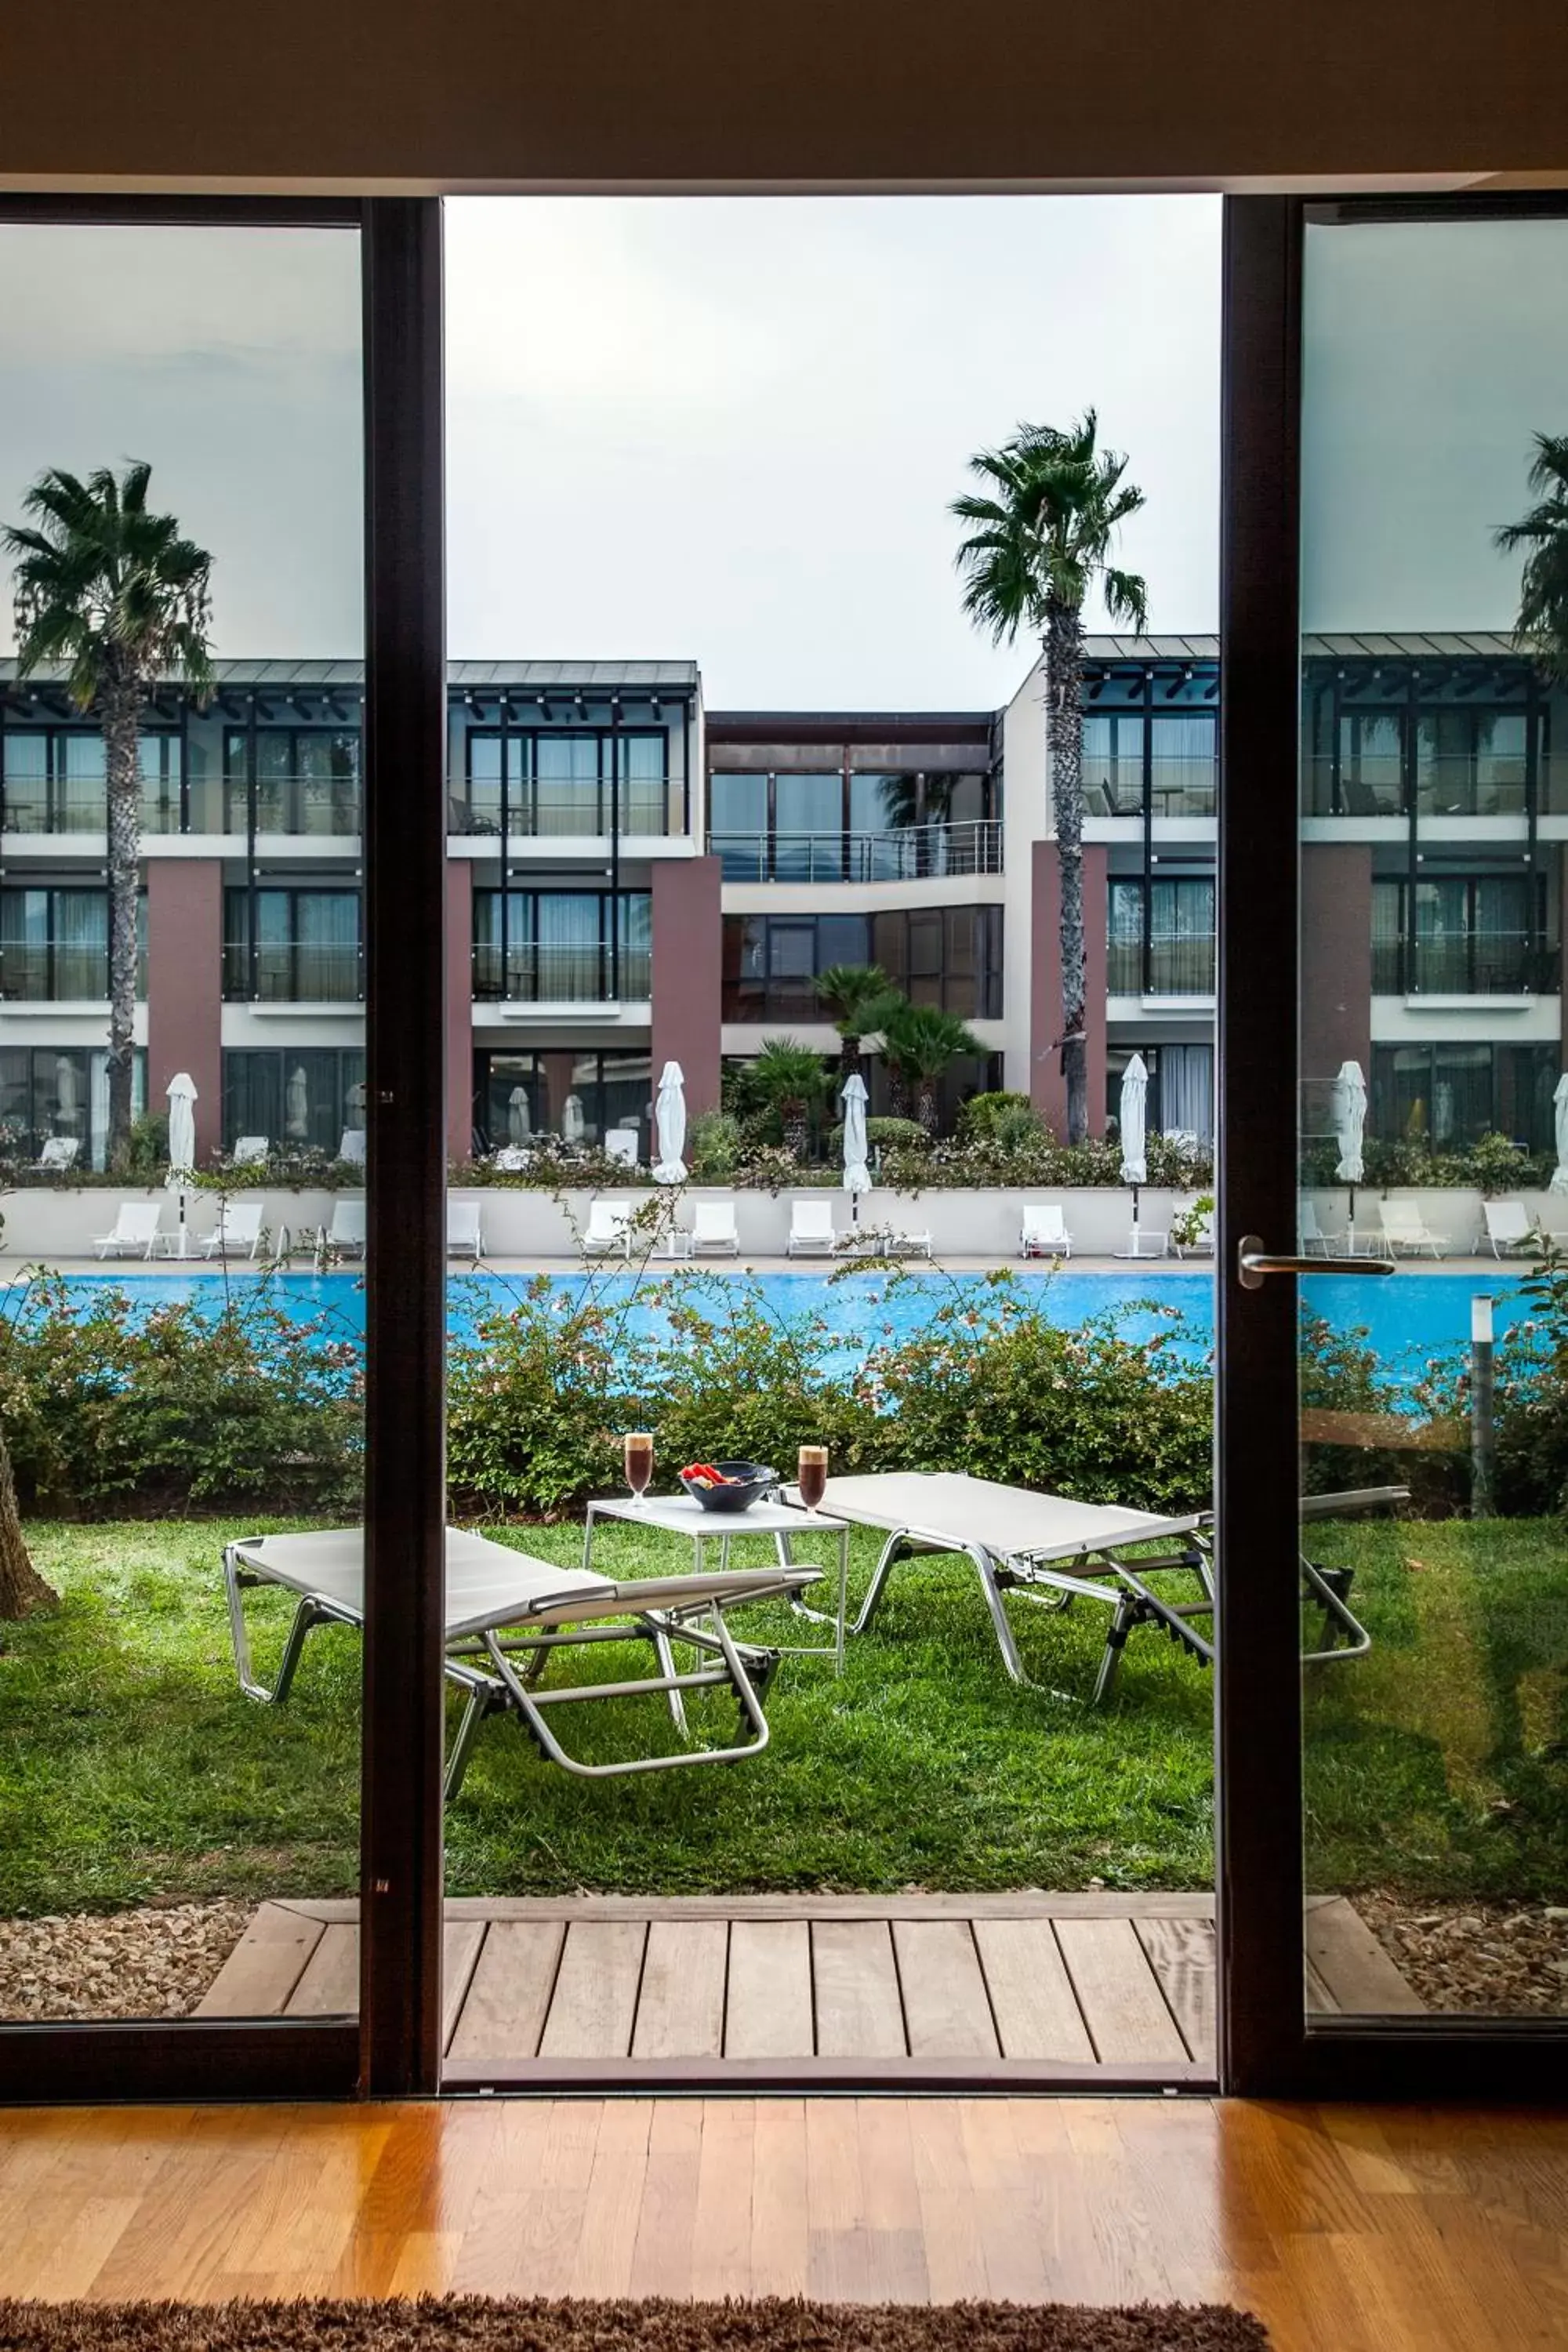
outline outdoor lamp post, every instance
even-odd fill
[[[1492,1296],[1487,1292],[1471,1295],[1471,1364],[1470,1374],[1472,1474],[1471,1517],[1490,1517],[1495,1510],[1494,1339]]]

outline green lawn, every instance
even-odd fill
[[[1134,1638],[1115,1706],[1104,1715],[1006,1682],[972,1570],[956,1559],[904,1565],[872,1633],[852,1646],[842,1681],[823,1663],[787,1660],[769,1702],[773,1744],[760,1762],[592,1784],[548,1768],[510,1722],[488,1725],[447,1830],[453,1893],[932,1887],[1203,1886],[1210,1878],[1210,1679],[1153,1632]],[[225,1527],[197,1523],[31,1528],[37,1562],[65,1596],[61,1611],[5,1630],[0,1645],[0,1916],[214,1894],[341,1894],[355,1885],[358,1639],[334,1628],[314,1633],[289,1706],[265,1710],[235,1687],[217,1559]],[[1310,1853],[1316,1884],[1557,1895],[1568,1851],[1563,1670],[1568,1653],[1568,1566],[1557,1525],[1513,1522],[1318,1530],[1317,1552],[1358,1562],[1358,1596],[1378,1640],[1371,1658],[1313,1676]],[[1013,1604],[1030,1671],[1067,1690],[1088,1690],[1104,1614],[1082,1604],[1064,1617]],[[288,1613],[281,1595],[252,1595],[258,1664],[268,1669]],[[563,1563],[579,1558],[579,1529],[520,1529],[516,1541]],[[609,1706],[567,1718],[563,1735],[599,1752],[612,1730]],[[605,1567],[633,1569],[641,1537],[615,1528],[604,1536]],[[863,1584],[877,1547],[857,1538],[851,1576]],[[624,1674],[630,1654],[608,1647],[596,1654],[605,1675]],[[788,1622],[757,1612],[749,1632]]]

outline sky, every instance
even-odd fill
[[[1090,402],[1149,499],[1120,553],[1149,580],[1154,625],[1184,632],[1215,625],[1219,213],[1215,199],[579,199],[456,200],[447,206],[449,648],[454,656],[691,656],[700,662],[709,705],[988,707],[1007,698],[1028,667],[1027,648],[994,650],[962,615],[947,502],[966,487],[966,457],[1027,420],[1068,424]],[[23,489],[43,467],[153,462],[153,497],[214,552],[216,649],[239,656],[354,654],[362,635],[358,299],[353,236],[316,231],[0,228],[0,520],[17,520]]]

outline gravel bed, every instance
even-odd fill
[[[187,2016],[195,2010],[240,1937],[256,1906],[244,1900],[226,1899],[98,1915],[83,1914],[0,1921],[0,2019],[44,2021]]]
[[[1568,1907],[1533,1904],[1419,1903],[1381,1893],[1356,1895],[1354,1906],[1426,2004],[1434,2011],[1545,2015],[1568,2011]]]

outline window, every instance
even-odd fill
[[[1214,1047],[1206,1044],[1158,1042],[1110,1048],[1107,1055],[1106,1117],[1111,1123],[1119,1120],[1122,1079],[1133,1051],[1141,1055],[1148,1073],[1146,1118],[1149,1132],[1192,1138],[1205,1148],[1214,1142]]]
[[[2,732],[5,831],[27,834],[103,833],[106,827],[106,768],[103,738],[98,728],[79,727],[6,729]],[[142,829],[149,833],[175,833],[181,829],[181,740],[177,733],[143,730],[139,744]]]
[[[471,727],[467,730],[465,799],[453,813],[459,831],[521,837],[596,836],[611,833],[663,836],[685,819],[671,804],[668,730],[619,730],[585,727],[535,730]]]
[[[1426,875],[1412,887],[1407,879],[1379,879],[1373,884],[1373,992],[1385,994],[1480,995],[1529,993],[1559,986],[1558,954],[1551,916],[1556,901],[1545,874],[1514,873],[1503,876]]]
[[[1214,715],[1207,712],[1155,715],[1151,721],[1151,805],[1154,817],[1211,816],[1215,809],[1215,741]]]
[[[1552,1140],[1552,1093],[1557,1080],[1558,1053],[1552,1045],[1439,1044],[1373,1047],[1372,1132],[1381,1139],[1422,1141],[1436,1151],[1461,1150],[1489,1132],[1502,1133],[1528,1151],[1549,1150]]]
[[[843,779],[838,770],[779,773],[774,778],[773,878],[795,880],[836,880],[843,878]]]
[[[1208,996],[1215,990],[1215,919],[1214,880],[1207,875],[1162,878],[1112,877],[1108,895],[1108,992],[1145,996]]]
[[[569,1143],[598,1145],[611,1129],[632,1129],[638,1137],[638,1158],[647,1159],[651,1135],[652,1068],[647,1051],[580,1052],[566,1049],[521,1053],[482,1050],[475,1055],[474,1117],[477,1148],[489,1151],[509,1144],[524,1147],[531,1137],[548,1132]]]
[[[264,1136],[275,1150],[313,1150],[338,1157],[344,1130],[363,1129],[364,1122],[364,1052],[358,1047],[225,1048],[222,1057],[224,1149],[231,1150],[239,1136]]]
[[[1144,719],[1142,713],[1089,712],[1083,719],[1082,774],[1086,813],[1091,815],[1142,815],[1143,802]]]
[[[363,994],[360,893],[355,889],[267,887],[253,891],[236,887],[225,892],[225,995],[231,1000],[269,1002],[357,1002]]]
[[[1342,712],[1340,723],[1340,805],[1344,814],[1354,815],[1398,816],[1404,809],[1404,711],[1366,709]]]
[[[651,993],[651,894],[645,892],[482,889],[474,893],[473,990],[477,999],[584,1002],[639,1001]]]
[[[50,1138],[70,1138],[79,1143],[77,1163],[100,1170],[106,1165],[109,1120],[107,1052],[97,1048],[45,1045],[37,1047],[0,1046],[0,1156],[35,1161]],[[132,1116],[141,1118],[146,1109],[146,1055],[138,1048],[132,1056]]]
[[[16,1002],[106,1002],[109,994],[108,948],[108,897],[101,888],[42,887],[0,890],[0,995]],[[145,996],[145,898],[138,900],[139,955],[137,993]]]
[[[231,728],[225,738],[226,831],[246,831],[245,798],[254,743],[254,822],[257,834],[341,837],[356,835],[360,828],[360,739],[356,730],[319,727],[299,728],[264,725],[253,730]]]
[[[1521,814],[1526,807],[1526,711],[1448,708],[1420,710],[1416,725],[1416,803],[1423,814]]]

